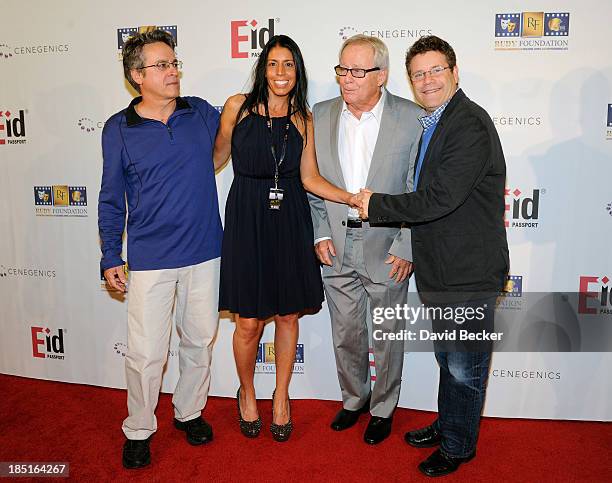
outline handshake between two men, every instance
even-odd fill
[[[389,253],[383,263],[391,266],[387,277],[394,279],[396,283],[402,283],[409,277],[413,270],[413,266],[412,262]],[[333,260],[336,256],[336,249],[332,240],[333,239],[325,238],[318,241],[315,245],[315,252],[320,262],[325,265],[330,266],[334,264]],[[362,188],[359,193],[354,194],[348,201],[349,206],[357,210],[361,219],[368,220],[368,211],[369,201],[373,192],[366,188]]]
[[[353,208],[357,209],[359,213],[360,219],[364,220],[368,219],[368,207],[370,198],[373,193],[372,191],[366,188],[362,188],[359,193],[353,195],[350,200],[349,205]]]

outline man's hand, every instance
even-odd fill
[[[126,292],[126,285],[127,279],[124,270],[124,265],[114,267],[110,268],[104,271],[104,276],[111,288],[117,291],[124,293]]]
[[[331,256],[336,257],[336,251],[333,243],[331,239],[319,241],[315,246],[315,252],[320,262],[331,267],[333,263]]]
[[[389,273],[389,278],[394,278],[394,275],[397,283],[403,282],[411,273],[413,269],[413,263],[393,255],[389,255],[389,257],[385,261],[386,264],[393,264]]]
[[[362,195],[359,193],[352,195],[348,203],[351,208],[354,208],[359,210],[361,207],[361,201]]]
[[[359,199],[359,214],[362,220],[368,219],[368,212],[369,202],[370,198],[373,193],[372,191],[366,188],[362,188],[357,196]]]

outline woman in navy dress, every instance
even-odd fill
[[[218,168],[232,155],[234,178],[226,203],[224,236],[221,263],[219,309],[234,312],[236,325],[233,338],[233,348],[240,385],[237,395],[240,429],[246,437],[257,437],[262,425],[258,412],[253,381],[256,356],[265,321],[273,317],[275,324],[276,389],[273,396],[272,435],[278,441],[287,441],[292,431],[288,391],[298,338],[298,318],[301,312],[320,308],[323,300],[323,290],[319,265],[314,252],[313,230],[306,190],[335,202],[350,203],[352,195],[334,186],[320,176],[316,162],[313,125],[307,102],[307,79],[303,61],[298,45],[287,36],[279,35],[271,38],[263,50],[255,67],[252,92],[231,96],[225,104],[215,145],[215,164]]]

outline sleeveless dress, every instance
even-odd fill
[[[282,315],[319,309],[323,300],[323,290],[319,264],[314,251],[313,229],[308,200],[300,178],[300,163],[303,143],[302,136],[293,123],[290,124],[285,158],[279,169],[279,187],[285,191],[280,210],[270,210],[269,205],[269,189],[274,186],[275,163],[269,144],[273,141],[279,160],[286,128],[286,118],[272,118],[272,137],[267,126],[265,117],[251,112],[235,126],[232,137],[232,159],[234,178],[226,203],[220,279],[219,309],[236,313],[243,317],[265,319],[276,314]]]

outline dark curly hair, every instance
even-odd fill
[[[123,63],[124,75],[126,79],[136,91],[140,93],[140,87],[133,79],[131,75],[131,70],[144,67],[144,60],[142,57],[142,50],[145,45],[160,42],[164,43],[174,50],[175,48],[175,43],[172,35],[165,31],[158,29],[135,34],[126,41],[123,47]]]
[[[445,57],[448,64],[451,70],[456,66],[456,56],[452,47],[445,40],[433,35],[428,36],[424,36],[420,38],[411,46],[406,55],[405,65],[409,75],[410,73],[410,61],[417,55],[432,51],[436,51],[442,53]]]

